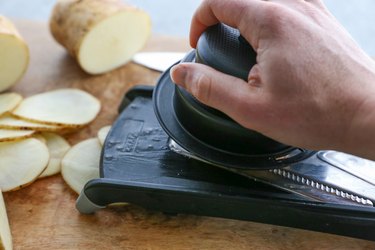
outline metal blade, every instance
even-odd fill
[[[293,164],[281,169],[262,170],[226,169],[233,172],[240,174],[252,179],[268,184],[302,196],[309,200],[327,203],[341,204],[374,207],[375,201],[375,185],[373,184],[375,179],[375,162],[370,161],[342,153],[333,151],[320,152],[301,162]],[[171,150],[182,155],[203,161],[203,160],[185,150],[172,140],[170,140],[169,146]],[[348,165],[348,161],[357,163]]]
[[[136,54],[135,54],[132,60],[136,63],[151,69],[158,71],[163,72],[169,68],[170,66],[179,61],[186,55],[186,53],[178,52],[141,52]]]

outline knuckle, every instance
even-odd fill
[[[263,12],[262,13],[262,20],[263,26],[274,32],[282,31],[284,28],[289,22],[288,22],[290,15],[285,7],[272,3],[270,3],[265,7]]]

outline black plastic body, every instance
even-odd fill
[[[153,96],[154,109],[158,120],[164,131],[183,148],[212,164],[226,167],[252,169],[263,169],[278,168],[294,162],[300,161],[309,156],[311,152],[303,149],[299,149],[284,145],[260,134],[254,131],[246,129],[235,122],[218,114],[210,110],[204,105],[195,100],[191,95],[182,90],[172,82],[168,69],[160,77],[154,91]],[[182,60],[187,61],[193,61],[196,53],[192,51]],[[293,157],[285,157],[288,155],[293,155]],[[296,150],[299,153],[293,154]]]
[[[204,148],[211,148],[217,152],[222,151],[238,159],[242,156],[256,155],[266,157],[271,154],[281,154],[286,151],[293,150],[291,147],[271,139],[255,131],[245,128],[223,113],[202,103],[181,87],[174,87],[169,75],[168,69],[159,80],[154,98],[156,102],[157,117],[165,130],[172,138],[183,137],[175,135],[173,129],[168,128],[174,126],[165,115],[158,115],[162,105],[161,102],[167,101],[173,96],[173,105],[169,108],[170,114],[176,117],[176,127],[179,123],[185,133],[191,135],[187,137],[205,144]],[[238,30],[220,23],[207,29],[200,37],[198,41],[196,50],[191,51],[181,62],[192,62],[205,64],[227,74],[241,78],[247,81],[249,71],[256,62],[256,54],[250,45],[244,39],[240,39],[240,34]],[[189,147],[190,143],[186,141],[182,141],[178,143],[190,148],[186,150],[196,153],[197,146]],[[210,153],[206,158],[204,154],[199,156],[213,163]],[[230,82],[225,83],[236,89],[236,81]],[[169,91],[168,96],[163,93],[159,94],[159,91]],[[247,161],[246,166],[252,166]],[[231,161],[227,156],[226,161]],[[168,86],[173,86],[173,90]],[[258,164],[253,160],[253,164]],[[220,164],[225,163],[221,160]],[[271,167],[270,163],[266,164]],[[162,100],[158,100],[159,96]]]
[[[101,178],[93,180],[87,183],[84,189],[85,194],[92,203],[102,206],[117,202],[127,202],[151,209],[173,214],[178,213],[202,215],[253,221],[306,229],[360,238],[370,240],[375,240],[375,208],[316,203],[304,200],[298,196],[252,180],[211,165],[182,156],[171,151],[168,147],[169,137],[160,126],[154,114],[150,87],[138,87],[127,93],[131,100],[125,97],[122,107],[122,112],[110,131],[103,148],[101,162]]]

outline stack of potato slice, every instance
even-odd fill
[[[67,141],[61,136],[55,133],[64,133],[78,129],[85,126],[95,119],[100,110],[100,102],[93,96],[83,91],[76,89],[60,89],[39,94],[23,99],[20,95],[13,93],[0,94],[0,189],[4,192],[15,190],[27,185],[31,183],[38,178],[47,176],[59,173],[61,168],[61,160],[70,147]]]

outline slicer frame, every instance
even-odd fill
[[[336,204],[312,201],[236,174],[202,162],[179,155],[169,149],[168,144],[169,138],[161,128],[153,112],[152,103],[152,94],[153,88],[148,86],[138,86],[127,93],[120,107],[120,116],[113,125],[104,145],[101,158],[100,178],[89,181],[80,195],[76,205],[78,210],[83,213],[91,213],[112,203],[127,202],[150,209],[172,214],[182,213],[253,221],[330,233],[370,240],[375,240],[375,209],[370,207]]]

